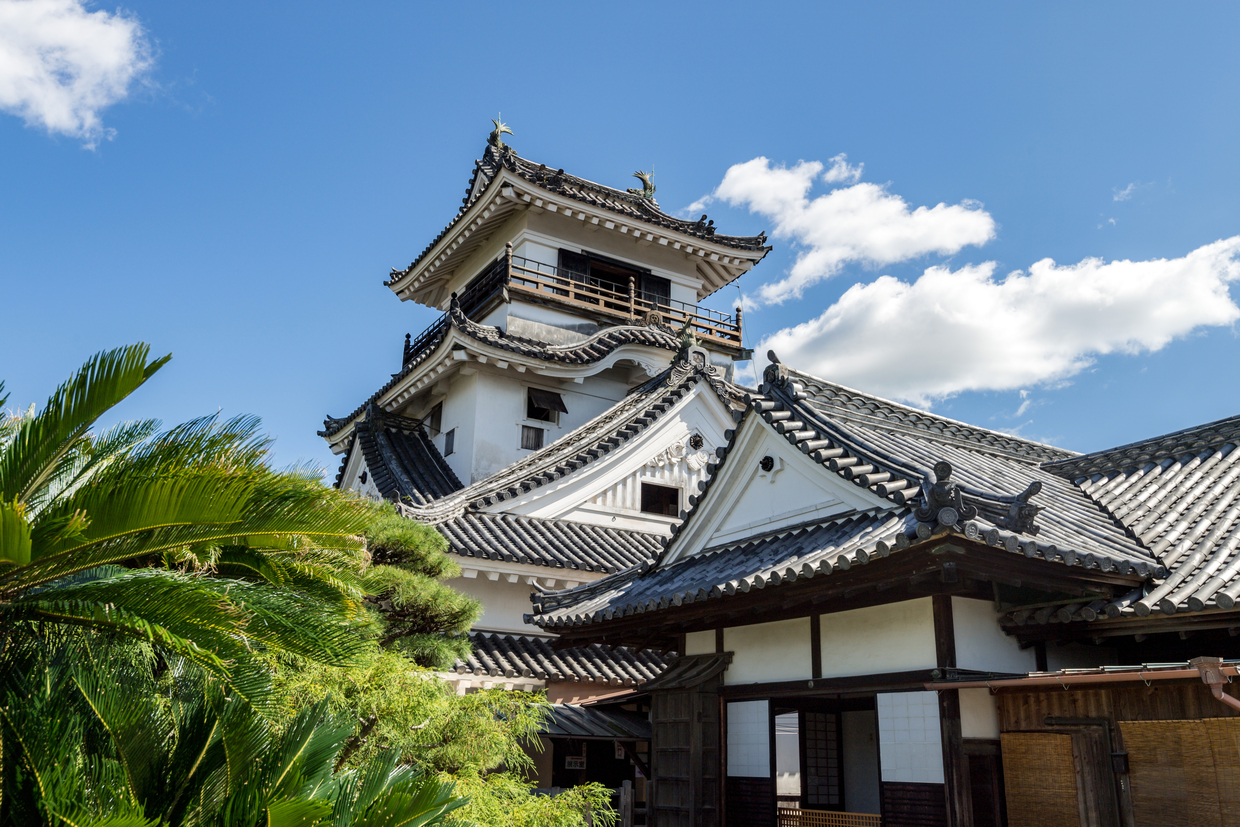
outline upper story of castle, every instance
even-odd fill
[[[741,310],[728,313],[702,307],[699,302],[745,273],[769,252],[765,236],[723,236],[705,216],[693,223],[661,212],[649,173],[636,173],[644,186],[626,191],[600,185],[522,158],[501,140],[510,131],[497,121],[456,215],[407,269],[392,272],[386,285],[401,299],[445,311],[419,336],[407,335],[399,372],[347,416],[327,419],[322,434],[335,453],[350,455],[359,434],[379,419],[400,423],[403,431],[422,433],[463,485],[483,480],[568,434],[621,401],[633,389],[665,370],[684,347],[695,344],[729,380],[734,362],[751,358],[744,345]],[[342,485],[366,487],[369,475],[359,466]]]
[[[464,312],[472,318],[507,331],[557,345],[580,341],[606,327],[657,321],[677,331],[688,325],[704,348],[732,359],[745,358],[740,310],[729,313],[703,308],[699,303],[755,266],[769,251],[764,234],[746,237],[722,235],[705,215],[691,222],[664,213],[656,202],[652,173],[634,173],[644,186],[620,191],[523,158],[502,140],[508,128],[496,120],[482,159],[477,161],[462,204],[454,218],[405,270],[393,270],[386,284],[400,299],[447,311],[453,293],[460,297]]]

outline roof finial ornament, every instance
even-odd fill
[[[495,128],[490,134],[488,138],[488,144],[497,151],[502,151],[506,148],[502,140],[502,135],[505,134],[513,135],[513,132],[500,119],[503,113],[498,113],[497,119],[492,119]]]
[[[953,468],[948,461],[941,461],[936,463],[933,469],[933,483],[928,476],[922,483],[922,503],[914,512],[915,517],[922,523],[937,523],[942,526],[949,527],[978,516],[977,509],[964,501],[961,490],[952,478]]]
[[[636,171],[632,176],[642,181],[643,185],[643,189],[630,188],[626,190],[629,193],[648,200],[654,200],[654,195],[656,188],[651,180],[654,174],[653,167],[649,173],[641,170]]]

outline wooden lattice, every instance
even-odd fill
[[[881,819],[879,815],[813,810],[779,807],[778,812],[778,827],[881,827]]]

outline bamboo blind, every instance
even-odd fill
[[[1198,720],[1171,720],[1167,721],[1126,721],[1119,724],[1129,756],[1134,816],[1138,827],[1165,827],[1169,824],[1184,824],[1196,827],[1222,827],[1213,751],[1203,722]]]
[[[1039,732],[1017,732],[1001,734],[1002,759],[1007,802],[1009,827],[1080,827],[1078,792],[1071,735]]]
[[[1240,718],[1207,719],[1202,722],[1208,736],[1213,756],[1221,817],[1224,827],[1240,827]]]
[[[877,815],[781,807],[777,809],[778,827],[881,827],[881,817]]]

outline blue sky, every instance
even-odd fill
[[[91,352],[142,339],[175,359],[118,413],[176,422],[205,413],[258,413],[277,442],[277,460],[335,463],[315,433],[325,415],[347,413],[397,370],[404,333],[421,331],[437,314],[397,299],[380,284],[392,266],[405,267],[453,215],[496,112],[502,111],[521,155],[613,186],[632,186],[631,171],[654,167],[660,205],[674,213],[700,201],[725,233],[780,229],[767,260],[710,302],[724,308],[746,295],[749,344],[775,343],[784,361],[851,385],[919,402],[944,415],[1088,451],[1240,413],[1231,367],[1240,360],[1232,292],[1240,227],[1240,52],[1233,47],[1240,11],[1234,4],[477,4],[177,4],[91,5],[85,18],[72,0],[0,0],[0,53],[38,64],[59,45],[60,72],[41,85],[0,59],[0,269],[6,313],[0,372],[17,406],[41,400]],[[80,69],[72,90],[56,83]]]

